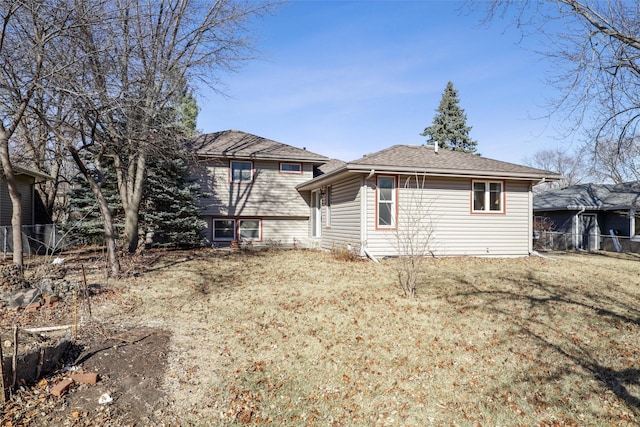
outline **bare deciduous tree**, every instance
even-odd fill
[[[570,130],[585,128],[588,132],[586,136],[593,144],[602,141],[617,141],[620,151],[627,148],[624,141],[635,140],[640,122],[640,9],[637,2],[620,0],[555,0],[546,2],[535,0],[493,0],[489,2],[470,1],[488,10],[488,20],[500,17],[510,19],[526,33],[527,29],[537,36],[547,36],[545,42],[547,49],[543,53],[554,61],[557,74],[550,76],[550,83],[559,90],[559,97],[552,102],[553,111],[562,111],[568,116],[564,123],[570,123]]]
[[[3,65],[0,72],[0,136],[0,159],[12,205],[13,263],[23,266],[22,221],[21,195],[18,189],[12,158],[14,157],[10,148],[12,139],[25,119],[27,111],[34,98],[34,94],[41,85],[46,76],[56,72],[59,67],[46,61],[46,53],[49,47],[67,28],[69,17],[65,8],[61,6],[60,2],[52,1],[46,4],[40,1],[4,1],[0,1],[0,59]]]
[[[242,61],[250,58],[250,41],[247,37],[249,21],[272,8],[275,3],[220,0],[211,3],[186,0],[164,0],[153,2],[134,0],[58,0],[59,4],[52,2],[36,2],[44,11],[64,13],[70,22],[62,36],[39,51],[47,65],[57,64],[55,72],[33,84],[30,94],[37,93],[36,100],[20,111],[33,111],[33,121],[23,126],[23,147],[29,147],[28,158],[42,168],[45,147],[60,155],[59,147],[64,146],[95,195],[102,215],[111,273],[118,276],[119,269],[113,220],[101,188],[102,176],[110,170],[117,176],[119,192],[126,217],[124,247],[131,252],[138,246],[138,219],[147,165],[164,156],[171,158],[171,153],[178,149],[180,140],[186,135],[181,111],[185,93],[199,81],[215,87],[220,70],[232,70]],[[25,57],[32,67],[37,63],[28,59],[21,48],[16,55]],[[63,165],[54,162],[49,170],[53,172]],[[51,24],[51,20],[44,19],[39,25]],[[55,136],[55,144],[45,142]],[[59,163],[65,156],[55,157]]]
[[[124,247],[131,253],[138,247],[138,220],[147,165],[158,157],[170,155],[178,149],[177,144],[184,135],[176,114],[186,85],[199,78],[213,85],[221,69],[232,69],[241,61],[248,59],[249,41],[245,38],[247,21],[269,9],[271,4],[221,0],[211,3],[165,0],[153,2],[143,2],[136,0],[120,0],[115,8],[104,7],[102,14],[108,14],[100,22],[92,21],[82,26],[77,36],[81,43],[81,50],[87,60],[83,67],[86,87],[83,88],[84,134],[91,138],[93,156],[108,159],[102,166],[114,168],[125,214]]]
[[[556,172],[563,176],[563,180],[546,183],[541,183],[533,189],[537,192],[550,189],[561,188],[581,183],[588,175],[588,169],[585,164],[585,158],[578,153],[573,152],[559,148],[553,149],[540,149],[531,156],[524,159],[524,163],[530,166],[545,170]]]
[[[611,140],[601,139],[596,144],[585,147],[585,151],[590,154],[593,170],[592,175],[602,181],[609,181],[615,183],[640,180],[640,140],[637,136],[633,138],[624,138],[621,140]]]
[[[394,244],[399,258],[394,263],[399,284],[405,296],[410,297],[415,297],[420,283],[425,273],[425,264],[427,257],[433,255],[433,247],[434,219],[431,206],[432,201],[428,197],[426,185],[428,177],[416,173],[412,176],[400,177],[398,208],[398,215],[394,240]]]

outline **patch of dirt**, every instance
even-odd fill
[[[0,426],[88,426],[101,425],[124,426],[152,426],[164,425],[168,403],[165,393],[161,391],[170,349],[171,333],[165,330],[135,325],[135,310],[138,302],[125,291],[91,283],[86,286],[87,293],[64,297],[54,305],[40,307],[37,311],[8,307],[0,308],[0,345],[4,344],[4,357],[10,356],[12,351],[12,325],[18,325],[19,329],[79,324],[77,331],[73,326],[67,330],[37,334],[19,333],[19,357],[46,342],[56,341],[66,334],[72,342],[55,372],[44,375],[36,384],[20,381],[0,413]],[[78,373],[98,373],[97,384],[73,383],[60,397],[52,395],[51,390],[62,381]],[[66,266],[71,275],[78,272],[79,262],[69,261]],[[98,403],[107,395],[109,403]],[[6,376],[11,382],[11,372]]]

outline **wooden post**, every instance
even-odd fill
[[[42,368],[44,364],[45,360],[45,348],[44,346],[40,348],[40,354],[36,372],[36,381],[40,380],[40,377],[42,372]]]
[[[81,264],[82,269],[83,281],[83,297],[86,303],[88,308],[89,320],[91,320],[92,316],[91,310],[91,306],[89,293],[84,264]]]
[[[73,297],[74,303],[74,340],[77,340],[78,328],[78,291],[77,287],[78,286],[74,287]]]
[[[18,328],[17,324],[13,324],[13,338],[14,340],[12,362],[12,374],[11,391],[14,391],[17,381],[17,367],[18,345]]]
[[[2,344],[0,341],[0,403],[3,406],[6,401],[6,394],[5,383],[3,365]]]

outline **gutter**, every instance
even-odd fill
[[[299,191],[308,190],[316,187],[327,182],[337,176],[346,173],[358,173],[371,174],[371,172],[378,173],[403,174],[413,174],[418,173],[430,176],[437,176],[455,178],[471,178],[484,179],[488,178],[499,179],[506,179],[528,181],[536,180],[549,181],[554,181],[559,180],[563,177],[559,175],[528,175],[514,172],[472,171],[445,169],[422,169],[414,167],[398,167],[374,165],[349,165],[347,164],[326,174],[320,176],[296,186]]]
[[[531,180],[538,179],[548,181],[554,181],[562,179],[562,176],[557,174],[528,174],[524,172],[495,171],[487,170],[441,169],[443,168],[423,168],[412,166],[397,167],[376,165],[359,164],[357,165],[345,165],[350,172],[368,172],[372,169],[377,169],[376,172],[401,173],[418,173],[430,175],[461,177],[476,177],[480,178],[487,177],[501,177],[514,179]]]
[[[323,164],[330,160],[329,158],[319,158],[316,157],[312,158],[281,155],[283,156],[274,156],[259,154],[240,154],[230,153],[232,154],[221,153],[217,154],[213,153],[196,153],[198,158],[204,160],[218,159],[231,160],[260,160],[269,161],[292,162],[296,162],[311,163],[317,165]]]
[[[577,210],[579,211],[576,215],[580,214],[587,210],[587,209],[592,210],[601,210],[600,206],[582,205],[567,205],[565,210]]]

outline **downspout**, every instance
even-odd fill
[[[361,186],[360,209],[361,244],[360,243],[361,251],[361,255],[363,254],[369,258],[377,262],[367,250],[367,241],[368,237],[367,228],[368,221],[367,214],[367,180],[371,178],[375,174],[375,170],[371,169],[369,175],[365,177],[362,177]]]
[[[534,225],[533,202],[533,195],[532,191],[533,187],[533,183],[530,183],[528,191],[528,212],[530,213],[528,216],[528,232],[529,236],[528,243],[528,250],[530,256],[535,252],[533,249],[533,232]]]
[[[364,254],[375,263],[379,263],[379,261],[371,254],[370,254],[366,248],[366,247],[363,246],[362,251],[363,249]]]

